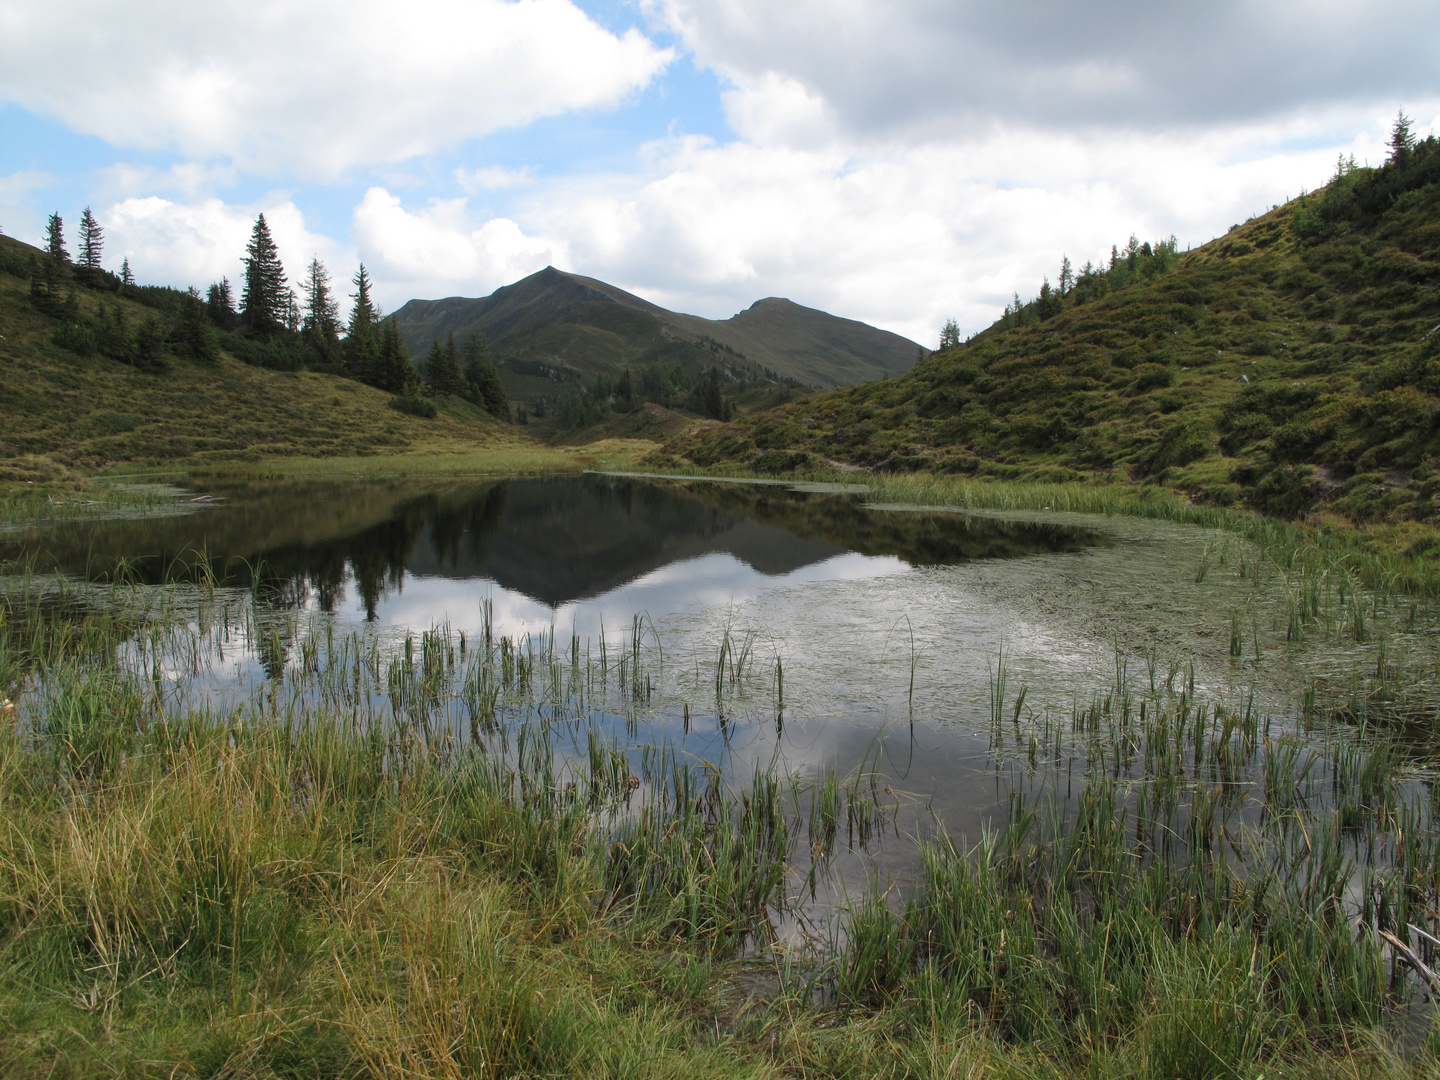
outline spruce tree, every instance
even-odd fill
[[[230,331],[236,326],[238,318],[228,277],[223,277],[220,282],[214,283],[210,286],[207,294],[206,307],[210,320],[221,330]]]
[[[103,245],[103,230],[92,214],[90,207],[86,206],[83,212],[80,227],[80,237],[81,243],[79,265],[91,271],[101,271],[101,260]]]
[[[442,349],[439,338],[434,338],[424,360],[422,373],[422,377],[429,382],[432,388],[437,392],[439,391],[435,384],[435,377],[443,367]]]
[[[181,301],[175,326],[171,333],[171,340],[181,354],[201,362],[212,363],[219,359],[219,351],[214,328],[207,312],[207,304],[201,298],[197,290],[192,287]]]
[[[727,410],[720,386],[720,377],[718,369],[712,366],[706,369],[697,388],[698,401],[702,415],[719,420],[727,419]]]
[[[122,284],[131,287],[135,287],[135,280],[126,255],[122,262],[121,274],[120,275]]]
[[[433,389],[436,394],[447,396],[459,394],[463,390],[464,384],[459,366],[456,342],[452,331],[443,347],[437,337],[432,343],[430,353],[427,358],[426,373]]]
[[[354,301],[342,348],[342,357],[348,373],[351,377],[368,381],[378,362],[379,342],[376,326],[379,320],[379,312],[370,299],[371,282],[362,262],[352,281],[357,291],[351,295]]]
[[[63,220],[57,211],[49,217],[46,232],[46,252],[61,264],[71,264],[71,257],[65,246],[63,231]]]
[[[332,367],[339,363],[340,357],[338,306],[330,290],[330,280],[328,272],[318,258],[313,258],[301,287],[306,297],[303,332],[317,363]]]
[[[245,264],[245,281],[242,294],[240,315],[242,327],[252,335],[263,338],[271,336],[281,329],[289,317],[292,299],[278,252],[262,212],[257,217],[247,249]]]
[[[370,377],[366,380],[378,388],[397,395],[413,392],[418,388],[418,374],[401,337],[394,318],[383,321],[380,326],[379,346]]]
[[[287,289],[286,315],[285,324],[286,329],[292,333],[297,333],[302,329],[303,323],[302,310],[298,301],[298,297],[293,289]]]
[[[467,339],[463,352],[463,372],[466,385],[466,396],[498,419],[509,421],[509,408],[508,399],[490,356],[487,343],[482,333],[476,331]]]
[[[1140,243],[1136,235],[1132,233],[1123,252],[1125,257],[1127,268],[1132,271],[1136,268],[1137,261],[1140,251]]]
[[[939,347],[942,350],[957,347],[960,343],[960,330],[957,322],[952,318],[946,321],[941,331]]]
[[[1393,126],[1389,145],[1391,150],[1390,161],[1398,166],[1402,166],[1406,164],[1415,144],[1412,128],[1413,120],[1405,115],[1403,109],[1397,112],[1397,116]]]
[[[98,322],[96,335],[98,352],[109,358],[126,364],[135,363],[135,349],[124,307],[117,300],[108,315],[103,307],[98,310]]]
[[[1059,292],[1062,297],[1068,294],[1074,284],[1074,274],[1072,265],[1067,255],[1062,255],[1062,262],[1059,277]]]

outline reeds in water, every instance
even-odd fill
[[[1135,678],[1117,648],[1114,685],[1061,715],[1026,710],[1000,659],[991,684],[992,758],[1020,764],[1000,813],[972,845],[941,832],[901,837],[875,746],[855,771],[787,772],[778,758],[735,775],[640,726],[665,663],[649,626],[593,650],[551,632],[512,640],[486,624],[471,638],[443,627],[391,641],[283,620],[224,594],[193,608],[121,601],[118,614],[70,593],[63,614],[36,590],[0,625],[0,677],[20,716],[0,732],[0,1002],[91,1072],[123,1071],[124,1061],[163,1061],[165,1073],[252,1075],[723,1075],[760,1062],[818,1075],[917,1075],[948,1062],[1055,1075],[1233,1076],[1280,1068],[1432,1069],[1433,1056],[1353,1050],[1430,992],[1420,965],[1433,963],[1440,875],[1430,775],[1384,730],[1315,717],[1277,730],[1254,710],[1202,704],[1180,668],[1151,656]],[[775,939],[783,919],[817,898],[828,865],[887,834],[885,844],[919,844],[914,880],[879,884],[846,914],[828,948]],[[249,693],[218,707],[203,681],[212,657],[237,651],[271,661]],[[768,1001],[743,1020],[723,1005],[724,974],[763,957]],[[744,634],[726,636],[716,655],[717,696],[733,701],[752,662]],[[51,1064],[32,1043],[0,1031],[0,1052],[32,1074]]]

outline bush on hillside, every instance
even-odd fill
[[[237,359],[249,365],[280,371],[298,371],[304,367],[305,351],[295,343],[278,336],[268,341],[234,334],[225,334],[221,339],[221,347]]]
[[[390,398],[389,407],[403,413],[427,419],[434,419],[437,414],[437,408],[433,401],[420,396],[416,393],[407,393]]]

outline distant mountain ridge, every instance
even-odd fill
[[[583,376],[637,366],[667,358],[667,346],[682,342],[704,343],[778,375],[812,387],[831,388],[899,375],[914,365],[919,348],[914,341],[855,320],[845,319],[780,298],[764,298],[728,320],[712,320],[668,310],[603,281],[547,267],[486,297],[409,301],[393,314],[412,355],[423,356],[433,341],[453,333],[461,340],[473,331],[483,331],[502,370],[534,373],[535,365],[563,366]]]

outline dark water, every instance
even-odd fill
[[[584,620],[586,603],[603,612],[618,609],[602,599],[638,587],[645,610],[657,619],[728,583],[737,592],[802,574],[810,581],[835,576],[882,576],[905,567],[929,567],[1078,550],[1106,539],[1093,529],[934,512],[888,513],[867,509],[855,494],[792,491],[778,486],[656,482],[592,475],[576,478],[503,480],[429,487],[402,482],[365,483],[293,482],[205,487],[216,501],[180,515],[86,523],[0,541],[0,559],[28,562],[40,571],[158,584],[212,578],[217,584],[255,588],[272,604],[360,615],[369,620],[468,621],[454,598],[484,592],[500,609],[526,613],[526,625],[561,612]]]

